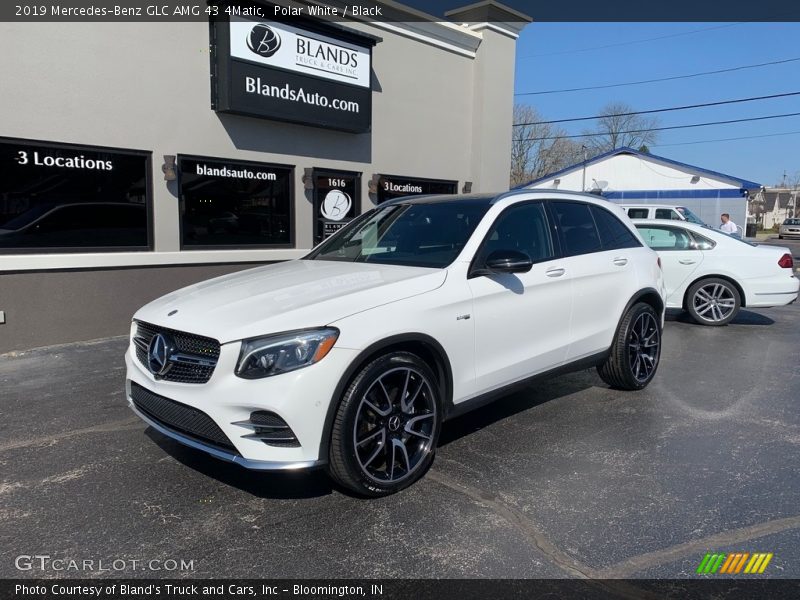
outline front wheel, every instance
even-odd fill
[[[394,493],[412,484],[423,475],[432,462],[441,426],[442,405],[436,377],[427,364],[414,354],[407,352],[392,352],[370,362],[354,378],[341,399],[335,418],[331,438],[328,471],[332,478],[345,487],[361,495],[375,497]]]
[[[698,281],[688,289],[686,306],[692,318],[701,325],[716,326],[726,325],[735,318],[739,311],[741,304],[740,294],[735,286],[727,280],[718,278],[709,278]]]
[[[603,364],[597,367],[598,375],[613,388],[624,390],[640,390],[647,386],[655,375],[660,360],[661,344],[661,329],[658,315],[652,307],[645,303],[637,303],[624,315],[619,325],[607,359]]]

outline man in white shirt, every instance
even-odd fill
[[[731,235],[738,235],[738,228],[734,222],[730,220],[730,215],[727,213],[723,213],[721,216],[721,224],[719,228],[724,233]]]

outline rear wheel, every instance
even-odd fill
[[[366,496],[381,496],[396,492],[412,484],[423,475],[432,462],[441,426],[441,400],[435,375],[420,357],[408,352],[392,352],[369,363],[358,373],[344,394],[338,407],[332,431],[328,471],[334,480],[353,491]]]
[[[655,375],[660,360],[661,342],[661,329],[658,315],[650,305],[645,303],[637,303],[625,314],[619,326],[608,357],[604,363],[597,368],[598,374],[611,387],[624,390],[637,390],[645,388]]]
[[[686,307],[693,319],[701,325],[716,326],[726,325],[735,318],[739,311],[741,304],[740,294],[735,286],[727,280],[718,278],[707,278],[697,282],[690,287],[687,293]]]

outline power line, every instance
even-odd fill
[[[736,22],[725,24],[682,32],[641,39],[583,48],[552,52],[535,54],[519,57],[519,60],[525,60],[531,58],[561,55],[587,52],[597,50],[644,43],[683,36],[692,35],[698,33],[741,25],[750,22]]]
[[[649,146],[653,148],[661,147],[678,146],[722,142],[764,138],[800,134],[800,130],[797,131],[785,132],[770,134],[765,134],[749,136],[744,136],[727,138],[723,138],[676,143],[664,144],[658,144]]]
[[[702,127],[716,125],[756,121],[796,116],[800,116],[800,111],[793,113],[789,113],[720,121],[716,121],[692,124],[660,127],[643,129],[630,130],[615,132],[618,134],[641,133],[653,131],[659,131]],[[539,141],[559,139],[567,139],[589,137],[595,137],[609,135],[609,132],[595,132],[582,134],[568,135],[548,136],[532,138],[516,138],[511,141]]]
[[[592,120],[609,117],[616,117],[658,113],[707,107],[763,100],[784,97],[800,95],[800,91],[794,92],[777,94],[721,101],[665,108],[619,113],[572,118],[522,123],[514,124],[515,127],[533,125],[554,124],[568,122]]]
[[[671,81],[698,77],[717,74],[732,72],[800,61],[800,57],[792,58],[768,62],[703,72],[662,78],[593,86],[540,91],[532,92],[516,93],[515,96],[523,96],[540,95],[604,89],[653,83],[667,81]]]

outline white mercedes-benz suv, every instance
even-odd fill
[[[664,312],[664,285],[658,255],[647,246],[620,208],[592,195],[551,191],[526,190],[493,195],[411,197],[392,201],[366,212],[301,259],[264,266],[195,284],[151,302],[134,315],[127,355],[127,395],[131,408],[153,428],[180,442],[250,469],[273,470],[325,466],[334,480],[360,494],[374,497],[398,491],[421,477],[433,459],[442,423],[537,377],[596,366],[601,378],[615,389],[641,390],[653,379],[659,363]]]

